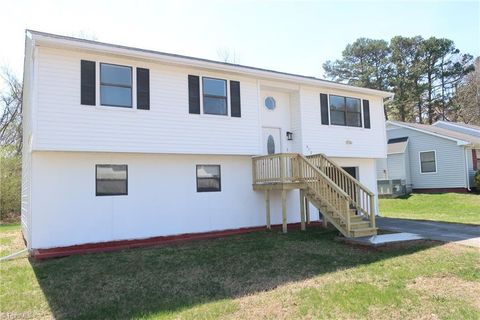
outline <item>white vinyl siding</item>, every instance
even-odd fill
[[[386,156],[386,145],[385,122],[382,99],[371,96],[364,96],[324,89],[302,88],[300,95],[301,103],[302,143],[303,146],[302,151],[305,154],[320,153],[324,153],[328,156],[347,157],[378,158],[382,158]],[[320,102],[320,93],[326,93],[340,95],[369,100],[370,108],[371,129],[359,127],[353,127],[326,125],[321,125]]]
[[[388,175],[389,179],[406,179],[405,157],[403,153],[398,153],[400,154],[392,154],[388,155],[387,161],[388,163]]]
[[[259,137],[261,133],[259,126],[257,81],[249,78],[233,76],[227,79],[240,81],[242,116],[238,118],[207,115],[192,116],[188,112],[188,74],[198,74],[198,70],[188,69],[102,55],[97,55],[50,48],[39,48],[39,80],[37,122],[37,135],[33,149],[40,150],[92,151],[127,152],[211,154],[233,154],[256,155],[261,150]],[[149,113],[130,108],[101,107],[97,91],[97,106],[88,106],[80,105],[80,59],[150,69],[151,104]],[[208,77],[225,79],[225,74],[204,71],[200,73]]]

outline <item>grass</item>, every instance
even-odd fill
[[[480,319],[480,252],[476,249],[453,244],[419,243],[407,247],[378,250],[369,250],[353,247],[334,241],[335,231],[311,228],[306,232],[292,231],[285,235],[275,232],[260,232],[175,246],[138,249],[109,253],[78,256],[36,262],[23,258],[1,263],[0,300],[0,318],[29,319],[33,318],[82,319],[282,319],[316,318],[355,319],[369,318],[384,319],[420,318],[437,319]],[[0,229],[1,244],[1,252],[14,251],[22,248],[21,238],[18,229]]]
[[[480,224],[480,195],[475,194],[442,193],[444,194],[412,194],[401,198],[391,199],[380,199],[380,216],[396,218],[417,219],[460,223],[473,224]]]

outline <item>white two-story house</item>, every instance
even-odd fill
[[[386,139],[383,101],[391,93],[345,85],[309,77],[256,68],[26,30],[24,82],[24,132],[22,206],[23,235],[33,255],[47,249],[139,239],[255,227],[283,223],[286,232],[286,224],[318,219],[318,209],[336,226],[348,236],[358,236],[376,228],[372,222],[376,208],[376,159],[386,158]],[[354,223],[365,232],[352,232]]]

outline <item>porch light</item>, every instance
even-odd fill
[[[286,132],[287,140],[293,140],[293,133],[288,131]]]

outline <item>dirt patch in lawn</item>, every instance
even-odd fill
[[[475,308],[480,309],[480,283],[476,282],[463,280],[452,276],[447,276],[443,277],[418,277],[413,282],[408,285],[408,288],[420,291],[431,296],[438,297],[464,300],[470,302]]]

